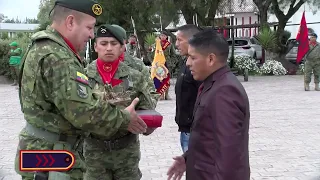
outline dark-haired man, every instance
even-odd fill
[[[190,133],[190,129],[192,124],[192,120],[193,110],[195,102],[197,95],[198,88],[200,84],[199,82],[194,80],[189,69],[186,65],[187,58],[188,54],[188,48],[189,44],[188,39],[198,32],[199,32],[199,28],[192,24],[187,24],[179,27],[176,35],[177,40],[176,41],[176,46],[180,53],[180,55],[184,57],[183,61],[176,83],[175,87],[176,101],[176,109],[175,120],[178,125],[180,134],[180,141],[181,147],[183,152],[187,152]]]
[[[174,157],[175,162],[168,171],[169,179],[180,179],[186,170],[186,180],[202,179],[200,180],[250,180],[250,173],[248,144],[249,134],[248,136],[250,114],[249,109],[249,101],[245,90],[240,82],[233,74],[227,66],[227,60],[229,48],[225,39],[211,28],[198,33],[189,40],[188,57],[187,64],[195,80],[203,81],[200,87],[194,110],[194,118],[188,151],[182,156]]]

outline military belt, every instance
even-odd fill
[[[39,128],[36,127],[28,123],[27,122],[25,129],[25,130],[27,133],[40,139],[44,139],[52,143],[62,142],[66,142],[72,145],[75,150],[78,147],[74,147],[74,146],[78,146],[80,140],[79,136],[71,136],[64,134],[60,134],[52,132]]]
[[[109,151],[116,150],[124,149],[125,148],[136,142],[138,142],[138,135],[137,135],[130,133],[120,138],[112,140],[101,140],[100,138],[96,137],[93,135],[91,135],[91,138],[94,138],[92,139],[97,141],[96,142],[105,148],[105,150]]]

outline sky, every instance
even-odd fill
[[[39,9],[40,0],[11,0],[13,1],[5,0],[0,0],[0,13],[2,13],[10,19],[12,18],[16,19],[18,16],[18,19],[23,20],[27,17],[30,18],[36,18],[38,13]]]

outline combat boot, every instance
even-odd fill
[[[304,86],[305,87],[305,91],[310,91],[310,88],[309,83],[305,83]]]
[[[320,91],[319,84],[320,83],[315,83],[315,89],[316,91]]]

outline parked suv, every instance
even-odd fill
[[[285,59],[288,61],[294,64],[296,64],[297,55],[299,43],[296,39],[289,39],[287,42],[286,46],[287,46],[289,50],[290,51],[286,54]],[[303,63],[303,60],[302,61]]]
[[[262,57],[262,48],[257,39],[253,37],[235,37],[234,40],[234,55],[246,54],[259,61],[261,61]],[[232,39],[228,39],[229,47],[229,57],[231,56],[232,50]]]

